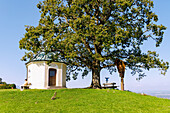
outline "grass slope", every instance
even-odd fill
[[[57,90],[26,90],[22,91],[18,90],[0,90],[0,113],[6,113],[10,112],[15,113],[20,112],[18,113],[24,112],[37,113],[35,112],[54,113],[58,112],[61,113],[69,112],[79,113],[83,113],[81,112],[88,113],[104,113],[109,112],[109,113],[113,112],[118,113],[116,112],[130,113],[134,112],[134,113],[138,112],[145,113],[143,112],[154,113],[159,112],[166,113],[170,112],[170,100],[149,96],[143,96],[135,93],[129,92],[116,90],[100,89],[102,90],[96,89],[57,89]],[[57,98],[54,100],[50,100],[53,95],[55,91],[57,92]]]

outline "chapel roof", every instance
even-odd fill
[[[52,60],[53,56],[54,58],[55,53],[54,52],[44,53],[46,52],[41,52],[37,54],[30,60],[33,61],[48,61]]]
[[[26,65],[31,62],[42,61],[49,61],[54,60],[51,62],[55,62],[64,63],[66,64],[59,56],[57,59],[53,60],[53,59],[56,54],[55,52],[51,52],[47,53],[45,52],[40,52],[36,54],[30,61],[26,63]]]

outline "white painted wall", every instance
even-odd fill
[[[45,78],[45,62],[37,63],[33,63],[35,62],[31,63],[32,64],[28,65],[28,82],[32,84],[30,87],[32,89],[36,89],[34,88],[39,89],[44,89],[44,85],[45,81],[44,82]]]
[[[59,87],[66,87],[66,65],[62,63],[54,62],[49,65],[47,65],[45,61],[38,61],[36,62],[31,62],[27,64],[28,75],[27,76],[28,82],[32,84],[30,87],[32,89],[46,89],[48,88],[49,74],[48,76],[49,72],[49,69],[56,69],[56,86]]]
[[[62,86],[65,87],[66,87],[66,64],[62,64]]]

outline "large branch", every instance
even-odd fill
[[[82,41],[90,54],[92,54],[92,49],[91,49],[89,44],[85,39],[81,38]]]
[[[102,68],[101,66],[101,70],[103,68],[115,66],[115,64],[110,64],[108,65],[104,65]]]

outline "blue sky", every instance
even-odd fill
[[[20,60],[21,58],[24,54],[24,50],[20,50],[19,47],[19,41],[23,36],[25,32],[25,28],[24,25],[32,25],[36,26],[37,25],[40,18],[40,14],[38,8],[37,10],[36,6],[39,1],[40,0],[0,0],[0,15],[1,13],[0,20],[0,78],[1,78],[8,83],[14,83],[18,85],[24,84],[23,83],[26,76],[26,70],[25,63]],[[133,91],[158,90],[170,90],[170,74],[169,69],[166,75],[166,76],[161,75],[159,70],[157,69],[151,69],[150,71],[146,71],[147,77],[143,78],[140,82],[136,81],[137,76],[133,76],[131,75],[129,70],[126,70],[125,79],[125,89]],[[158,16],[159,18],[158,24],[162,24],[166,26],[168,28],[165,32],[164,38],[162,43],[160,47],[158,48],[155,47],[155,43],[151,40],[148,41],[144,44],[143,49],[145,51],[150,50],[154,51],[153,50],[157,51],[160,55],[160,58],[165,60],[166,61],[170,62],[170,51],[169,53],[170,46],[169,41],[170,43],[170,37],[169,39],[170,33],[170,9],[169,4],[170,6],[170,0],[153,0],[154,2],[154,9],[153,9]],[[67,82],[67,87],[85,87],[90,85],[91,81],[91,75],[88,76],[83,79],[79,75],[78,80],[74,81],[74,80]],[[110,77],[109,82],[116,82],[120,87],[120,78],[117,73],[110,75],[108,71],[104,70],[101,73],[101,79],[102,83],[105,82],[105,76]]]

